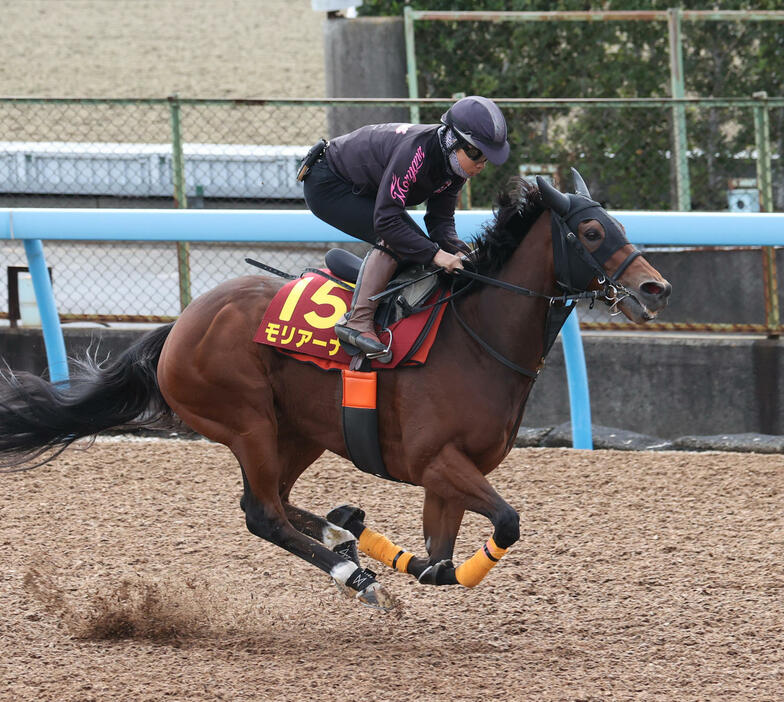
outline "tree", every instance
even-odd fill
[[[670,95],[668,31],[665,22],[643,21],[455,22],[429,21],[415,24],[420,96],[450,98],[456,94],[481,94],[496,98],[611,98],[666,97]],[[564,175],[572,164],[580,169],[595,194],[613,208],[666,209],[672,205],[671,182],[672,126],[671,109],[664,107],[505,109],[510,129],[512,157],[496,179],[482,179],[473,185],[473,205],[488,206],[502,177],[516,173],[520,164],[554,163]],[[770,96],[784,94],[784,31],[780,22],[689,21],[683,23],[683,51],[686,95],[697,97],[750,97],[754,91],[765,90]],[[749,109],[689,107],[687,111],[689,162],[694,209],[725,209],[728,179],[755,174],[750,155],[755,143],[752,114]],[[402,15],[404,6],[425,10],[666,10],[673,0],[582,2],[575,1],[498,0],[364,0],[361,15]],[[784,108],[771,110],[772,152],[784,154]],[[753,9],[745,0],[716,0],[711,10]],[[754,2],[754,10],[777,9],[777,0]],[[682,9],[704,9],[704,1],[680,0]],[[774,182],[784,183],[782,159],[776,160]],[[437,121],[441,112],[422,110],[422,121]],[[776,192],[779,207],[784,206],[784,184]]]

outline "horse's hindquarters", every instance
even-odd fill
[[[209,438],[228,445],[237,431],[250,430],[252,412],[248,412],[247,407],[258,407],[262,397],[271,393],[257,347],[252,338],[271,299],[278,287],[277,282],[263,277],[244,277],[227,282],[193,301],[176,322],[164,346],[158,366],[158,381],[163,396],[178,416],[191,428]]]

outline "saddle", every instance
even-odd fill
[[[443,286],[442,279],[437,270],[420,264],[410,264],[401,268],[391,280],[386,289],[379,297],[380,303],[375,315],[375,321],[383,328],[387,328],[396,322],[420,311],[437,290]],[[362,262],[361,258],[343,249],[334,248],[328,251],[325,257],[325,263],[330,272],[339,278],[351,283],[356,283]]]
[[[254,338],[255,342],[271,346],[299,361],[313,364],[325,370],[340,370],[342,375],[341,392],[342,420],[346,448],[350,458],[361,470],[393,481],[384,464],[379,444],[376,402],[376,369],[423,365],[434,342],[450,293],[436,270],[419,265],[405,266],[380,295],[375,320],[391,337],[392,360],[383,364],[375,359],[359,372],[348,369],[351,358],[335,335],[333,327],[349,308],[362,259],[342,249],[332,249],[325,256],[325,269],[306,269],[300,277],[285,276],[291,279],[273,296]],[[268,271],[285,275],[273,268],[253,262]]]
[[[254,337],[254,341],[271,346],[301,361],[312,363],[325,370],[340,370],[348,368],[351,358],[334,334],[334,325],[349,308],[362,259],[342,249],[332,249],[325,256],[325,269],[309,268],[300,276],[285,284],[272,300]],[[392,360],[388,363],[371,362],[373,368],[385,369],[403,366],[418,366],[424,363],[432,345],[445,308],[444,302],[449,294],[436,269],[429,269],[418,264],[401,269],[378,298],[380,302],[374,318],[380,327],[392,333]],[[266,266],[261,266],[273,272],[278,272]]]

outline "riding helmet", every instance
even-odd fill
[[[469,144],[481,150],[490,162],[496,165],[501,165],[506,161],[509,155],[510,148],[507,138],[507,127],[506,122],[501,111],[493,101],[487,98],[479,96],[468,96],[458,100],[441,118],[441,123],[451,127],[458,136]]]

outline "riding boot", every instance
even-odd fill
[[[383,361],[382,357],[389,353],[387,346],[380,341],[375,331],[374,316],[379,303],[368,298],[384,290],[396,271],[397,261],[384,251],[374,248],[366,256],[361,267],[347,321],[341,320],[335,327],[336,336],[341,340],[355,346],[369,358],[378,358]]]

